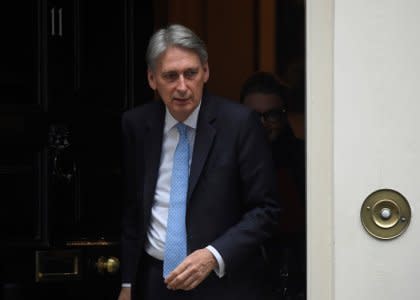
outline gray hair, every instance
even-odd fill
[[[155,70],[157,60],[161,54],[163,54],[169,47],[178,47],[190,50],[196,53],[199,57],[202,64],[206,63],[208,59],[208,54],[204,43],[196,34],[186,27],[178,24],[174,24],[164,28],[163,28],[155,32],[150,39],[146,53],[146,61],[148,66],[151,70]]]

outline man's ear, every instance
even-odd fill
[[[208,81],[210,73],[208,62],[207,62],[203,65],[204,77],[204,83],[206,83]]]
[[[150,89],[156,90],[156,81],[155,74],[153,72],[150,68],[148,68],[147,75],[149,86],[152,88]]]

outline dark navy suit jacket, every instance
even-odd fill
[[[248,109],[239,104],[208,94],[204,94],[199,114],[190,172],[186,220],[188,248],[189,253],[201,248],[211,245],[217,249],[225,261],[226,275],[219,279],[213,272],[191,293],[199,299],[264,299],[262,293],[264,282],[264,265],[261,250],[262,243],[271,236],[276,226],[281,211],[277,194],[276,175],[269,145],[257,116]],[[126,204],[123,219],[122,246],[122,281],[135,284],[136,273],[141,266],[142,254],[150,218],[160,161],[165,113],[165,107],[162,101],[154,101],[124,113],[122,120],[124,155],[125,191]]]

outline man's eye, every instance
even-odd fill
[[[163,78],[166,80],[171,81],[175,81],[177,80],[179,76],[178,73],[174,72],[170,72],[163,74]]]
[[[198,74],[198,70],[186,70],[184,73],[184,77],[187,79],[192,79]]]

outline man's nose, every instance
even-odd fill
[[[260,114],[260,120],[262,124],[266,127],[268,123],[266,119],[263,114]]]
[[[182,75],[180,75],[178,81],[177,89],[180,91],[186,91],[187,89],[187,88],[184,76]]]

